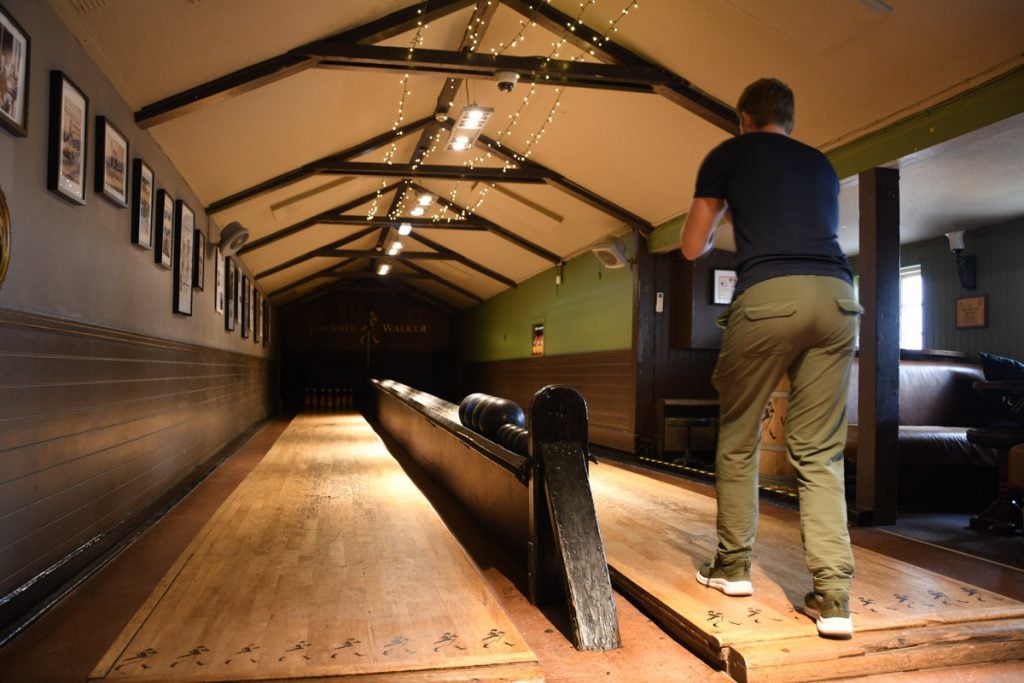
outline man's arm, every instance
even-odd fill
[[[681,249],[684,257],[690,260],[695,260],[708,251],[710,247],[715,228],[723,216],[726,208],[724,199],[707,197],[695,197],[692,202],[690,210],[681,233]]]

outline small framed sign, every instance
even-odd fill
[[[731,303],[737,280],[737,276],[736,271],[730,270],[713,270],[712,297],[712,303],[727,305]]]
[[[980,296],[964,297],[958,298],[956,304],[956,329],[983,328],[987,327],[987,295],[978,295]]]

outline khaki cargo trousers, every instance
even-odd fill
[[[797,473],[801,533],[807,565],[816,591],[839,590],[848,592],[855,571],[847,526],[843,452],[847,433],[846,402],[857,327],[862,310],[849,284],[835,277],[799,275],[779,277],[753,285],[735,298],[726,315],[723,343],[713,378],[720,400],[720,428],[716,459],[718,559],[725,566],[748,561],[755,537],[758,511],[758,468],[761,421],[770,395],[784,374],[791,384],[785,430],[788,457]]]

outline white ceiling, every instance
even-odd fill
[[[644,0],[634,8],[624,0],[551,0],[550,5],[601,33],[642,57],[677,74],[721,102],[733,104],[746,83],[767,74],[786,79],[798,96],[796,137],[827,152],[1023,65],[1024,5],[1020,0],[828,0]],[[213,103],[148,129],[205,205],[432,114],[446,78],[415,74],[388,71],[309,69]],[[659,95],[520,83],[511,94],[500,93],[491,80],[467,80],[454,99],[453,117],[468,100],[496,109],[484,134],[655,226],[687,210],[697,168],[705,152],[730,134]],[[51,0],[52,5],[135,110],[242,68],[421,3],[410,0]],[[1024,215],[1024,114],[893,164],[901,168],[901,239],[908,241]],[[627,229],[625,222],[549,185],[423,180],[418,183],[562,258],[573,257],[601,239]],[[401,179],[316,175],[267,192],[210,216],[211,238],[229,221],[241,221],[256,240]],[[551,262],[490,232],[438,228],[420,234],[515,283],[551,267]],[[593,62],[593,58],[507,5],[499,4],[475,51]],[[414,286],[460,309],[497,294],[509,285],[456,261],[422,260],[413,263],[456,286],[414,279]],[[362,226],[316,225],[241,257],[254,275],[360,230]],[[387,40],[385,45],[443,50],[456,50],[475,7],[471,6]],[[279,304],[297,299],[336,280],[316,278],[278,294],[274,293],[340,261],[319,255],[257,281]],[[856,185],[848,181],[842,190],[842,243],[856,253]],[[502,163],[479,152],[455,153],[437,149],[424,163],[492,168]],[[355,160],[411,162],[418,132]],[[388,192],[345,213],[385,215],[393,197]],[[374,249],[378,235],[367,235],[344,249]],[[369,260],[360,258],[345,270],[366,269]],[[406,252],[433,250],[407,241]],[[401,263],[395,272],[414,274]]]

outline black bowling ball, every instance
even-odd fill
[[[468,395],[461,400],[459,407],[459,417],[462,424],[471,428],[471,417],[477,404],[486,394],[476,392]]]
[[[512,450],[512,442],[515,436],[517,427],[509,422],[500,426],[497,431],[495,440],[504,447],[509,450]]]
[[[497,434],[499,428],[506,423],[521,427],[525,425],[525,414],[519,405],[507,399],[493,397],[493,401],[487,402],[482,411],[474,414],[479,431],[486,436],[493,439]]]
[[[511,450],[518,454],[528,457],[529,455],[529,433],[524,427],[516,435],[513,441]]]
[[[478,432],[482,431],[480,426],[482,417],[490,405],[495,401],[502,400],[493,396],[484,394],[476,403],[472,411],[468,416],[469,420],[468,426],[472,429]]]

